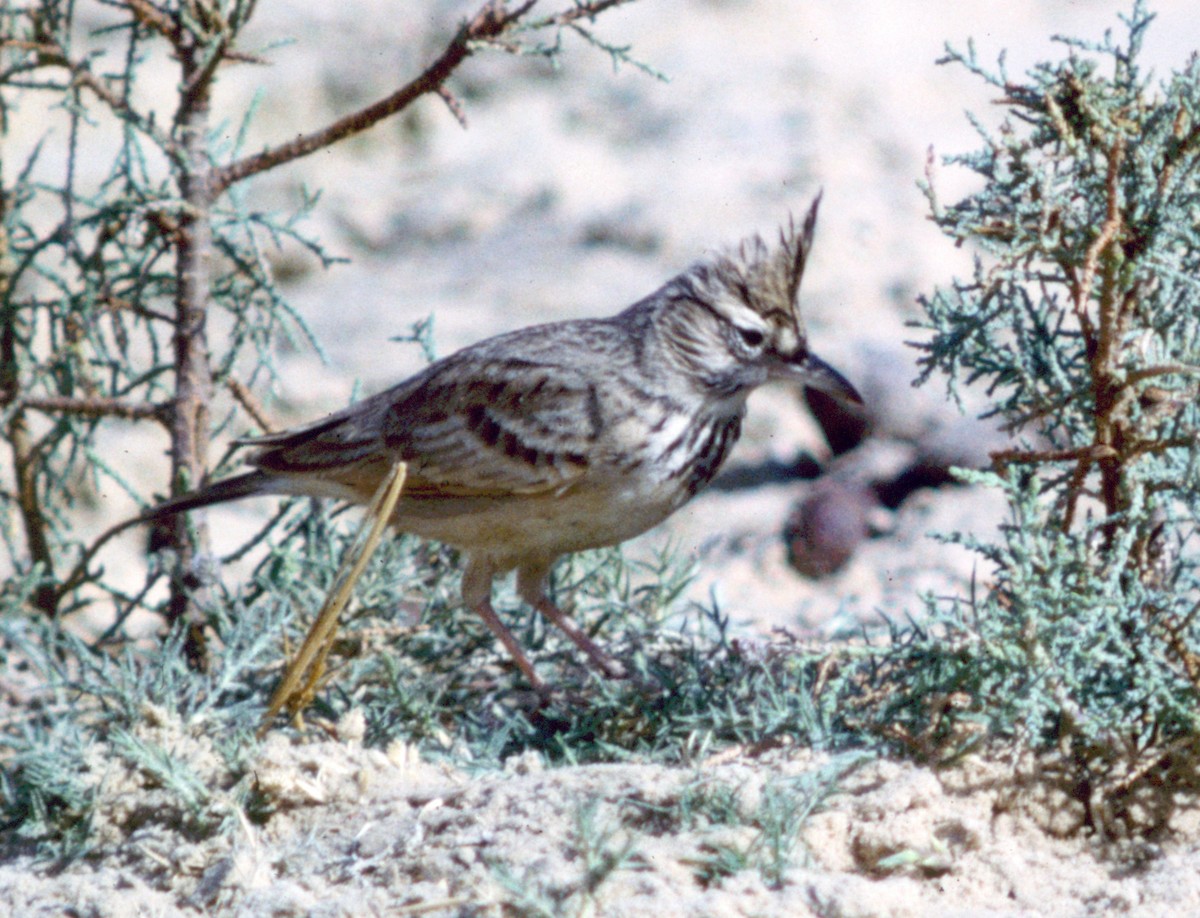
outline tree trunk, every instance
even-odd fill
[[[174,340],[175,396],[170,424],[173,496],[195,488],[206,478],[212,377],[206,334],[206,325],[211,274],[212,236],[210,217],[211,170],[207,155],[211,73],[201,73],[202,47],[180,48],[183,84],[191,89],[183,94],[177,116],[182,160],[178,182],[184,206],[177,237],[177,283]],[[170,585],[169,622],[187,622],[186,651],[190,664],[201,669],[207,662],[202,620],[196,603],[204,588],[203,557],[207,550],[207,532],[202,522],[191,530],[182,515],[174,520],[171,541],[178,557]]]

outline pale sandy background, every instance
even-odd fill
[[[944,435],[986,442],[987,431],[963,426],[937,385],[913,393],[914,355],[905,346],[916,295],[964,270],[969,256],[939,238],[916,186],[932,146],[938,155],[974,148],[966,107],[994,121],[996,93],[961,69],[933,66],[946,39],[962,46],[972,35],[985,62],[1006,47],[1012,75],[1055,50],[1047,38],[1056,31],[1098,38],[1124,8],[1109,2],[999,0],[644,0],[603,18],[598,32],[670,78],[662,83],[568,39],[560,70],[498,54],[471,61],[452,82],[470,119],[465,132],[436,98],[363,137],[267,176],[248,193],[252,205],[293,201],[300,185],[324,190],[310,228],[349,263],[322,273],[291,251],[278,256],[290,297],[325,346],[329,361],[286,353],[271,410],[287,424],[342,406],[356,384],[375,392],[421,366],[416,349],[387,341],[432,312],[439,352],[531,322],[613,312],[650,291],[709,247],[773,228],[823,188],[821,223],[803,294],[814,348],[863,387],[893,454]],[[171,856],[158,874],[117,838],[107,844],[110,857],[55,878],[0,866],[0,892],[16,914],[168,914],[224,908],[242,914],[365,914],[443,898],[445,914],[493,914],[500,893],[488,857],[552,878],[577,870],[567,840],[578,800],[597,799],[610,811],[630,792],[669,798],[686,779],[723,780],[753,790],[812,766],[805,755],[709,763],[685,774],[645,766],[542,771],[529,764],[476,780],[358,747],[351,729],[343,743],[265,750],[262,764],[295,799],[295,810],[228,843],[189,847],[166,837],[144,844]],[[744,873],[718,889],[700,890],[686,865],[711,841],[684,833],[644,843],[641,865],[602,887],[592,913],[608,915],[985,915],[1200,914],[1200,836],[1185,819],[1134,868],[1099,858],[1089,840],[1054,838],[1055,808],[1026,800],[1000,764],[948,778],[886,762],[863,770],[805,831],[803,851],[780,890]],[[741,628],[828,628],[912,608],[919,590],[956,591],[970,578],[974,560],[927,539],[930,529],[989,531],[1003,512],[992,496],[967,490],[925,491],[874,521],[887,536],[869,541],[843,573],[814,584],[786,566],[778,529],[806,482],[776,481],[756,488],[713,491],[630,550],[648,551],[670,537],[701,566],[695,596],[714,590]],[[418,70],[471,5],[367,0],[315,4],[263,0],[253,34],[265,43],[289,34],[297,43],[271,52],[272,66],[229,71],[218,104],[232,113],[254,92],[263,93],[255,144],[290,136],[382,95]],[[789,390],[758,393],[734,468],[791,462],[801,450],[826,459],[820,435]],[[1200,47],[1200,21],[1194,2],[1163,0],[1144,59],[1164,73]],[[130,442],[127,460],[139,475],[161,475],[160,444]],[[269,504],[221,511],[219,534],[269,512]],[[971,187],[967,176],[940,169],[944,198]],[[136,566],[139,544],[115,546],[111,563]],[[879,866],[908,851],[905,867]]]

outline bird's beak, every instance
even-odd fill
[[[863,404],[862,398],[852,384],[839,372],[826,362],[810,353],[806,353],[803,357],[788,364],[790,378],[827,394],[840,401],[859,405]]]

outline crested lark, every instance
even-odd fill
[[[542,685],[531,663],[490,605],[492,579],[515,569],[519,595],[563,631],[604,673],[620,674],[620,667],[552,603],[543,590],[551,563],[565,553],[620,543],[660,523],[712,480],[738,438],[748,394],[769,380],[793,380],[854,402],[860,397],[840,374],[811,353],[796,300],[816,221],[818,197],[800,229],[790,221],[773,243],[754,235],[735,249],[704,258],[650,295],[611,318],[567,321],[525,328],[482,341],[434,363],[411,379],[310,425],[248,441],[255,449],[245,460],[254,470],[168,502],[146,515],[153,518],[256,494],[310,495],[367,503],[396,461],[408,462],[408,478],[391,523],[396,529],[457,546],[468,556],[462,587],[464,603],[481,616],[535,688]]]

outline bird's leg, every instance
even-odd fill
[[[515,637],[500,619],[492,607],[490,599],[492,580],[494,572],[487,563],[473,559],[468,564],[463,577],[462,591],[465,604],[483,619],[490,631],[498,638],[534,689],[540,693],[545,691],[546,686],[537,674],[531,662],[522,650]]]
[[[611,678],[624,678],[626,674],[624,668],[598,645],[546,596],[543,585],[548,571],[548,566],[523,567],[518,570],[517,589],[521,598],[566,634],[569,638],[603,674]]]

